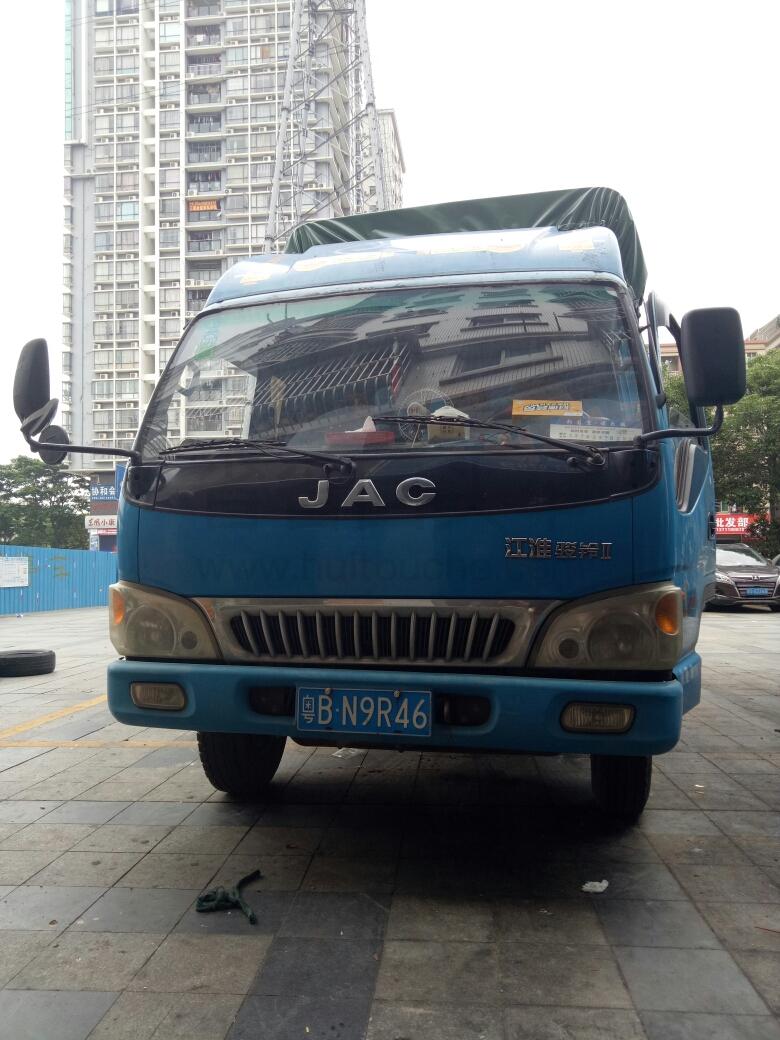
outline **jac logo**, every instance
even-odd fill
[[[419,507],[432,501],[436,494],[436,489],[433,481],[420,477],[410,477],[401,481],[395,489],[395,496],[400,504],[410,507]],[[357,505],[370,505],[376,508],[387,508],[386,503],[372,480],[362,479],[357,481],[340,504],[339,509],[350,509]],[[316,494],[312,497],[298,497],[298,504],[305,509],[321,509],[328,503],[331,489],[330,481],[326,479],[317,480]]]

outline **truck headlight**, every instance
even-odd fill
[[[167,593],[120,581],[109,589],[110,638],[118,654],[126,657],[216,660],[220,655],[213,635],[201,610],[189,600]]]
[[[682,590],[670,584],[644,586],[574,602],[563,607],[554,614],[543,631],[531,660],[532,666],[546,668],[625,670],[667,670],[677,663],[681,654],[683,602]]]

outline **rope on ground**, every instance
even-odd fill
[[[242,896],[240,891],[243,886],[252,881],[263,877],[259,869],[240,879],[234,887],[230,888],[219,886],[204,893],[198,897],[196,904],[196,911],[201,913],[241,909],[251,925],[257,925],[256,914]]]

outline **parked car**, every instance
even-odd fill
[[[752,603],[765,603],[774,611],[780,610],[780,566],[768,560],[750,546],[740,543],[720,544],[716,550],[716,593],[709,601],[710,606]]]

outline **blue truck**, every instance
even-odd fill
[[[700,699],[701,661],[695,650],[701,614],[715,583],[714,493],[708,440],[746,386],[740,316],[730,308],[694,309],[678,323],[656,295],[645,296],[645,264],[631,214],[618,192],[594,188],[422,207],[304,224],[294,232],[285,252],[239,261],[217,282],[203,311],[189,324],[155,389],[129,459],[119,510],[118,583],[110,589],[110,635],[119,657],[108,670],[109,710],[125,724],[197,731],[203,769],[214,786],[241,798],[257,798],[272,780],[288,738],[305,746],[590,755],[593,797],[608,814],[636,818],[648,799],[653,758],[678,743],[682,718]],[[73,445],[52,419],[46,343],[35,339],[22,350],[13,397],[28,445],[50,464],[74,450],[96,455],[101,448]],[[678,342],[690,414],[669,416],[657,342],[662,327]]]

